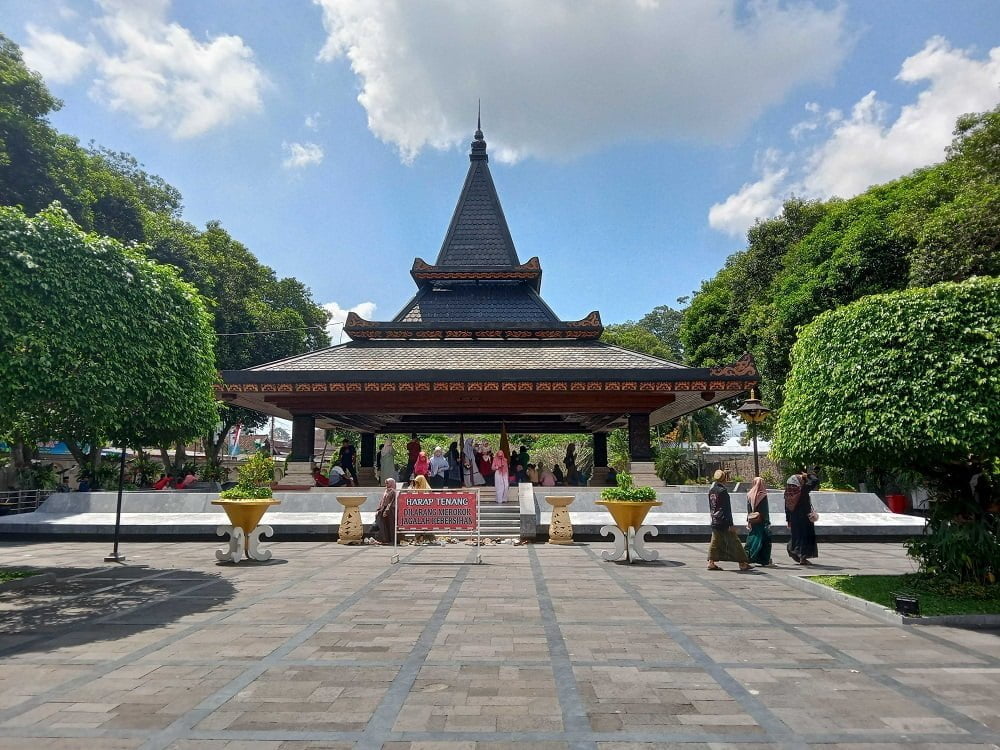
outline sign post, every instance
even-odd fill
[[[396,521],[392,555],[390,563],[399,563],[398,539],[400,532],[434,532],[441,531],[456,532],[471,536],[474,531],[477,547],[476,563],[482,563],[479,515],[479,493],[477,489],[462,490],[404,490],[398,492],[396,502]]]

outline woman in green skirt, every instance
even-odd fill
[[[747,523],[749,531],[745,545],[747,555],[751,563],[764,566],[771,565],[771,549],[772,545],[766,483],[761,477],[756,477],[747,495]]]

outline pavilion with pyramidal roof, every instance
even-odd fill
[[[363,483],[374,483],[375,435],[398,433],[478,434],[499,432],[503,424],[510,433],[591,433],[595,468],[591,483],[601,483],[607,472],[607,431],[627,425],[632,472],[640,479],[652,476],[649,427],[736,396],[758,383],[758,370],[749,354],[730,366],[693,368],[598,341],[604,329],[597,310],[576,321],[562,321],[540,296],[542,269],[537,257],[520,262],[491,176],[483,133],[477,128],[471,149],[469,170],[441,248],[433,265],[415,258],[410,272],[418,290],[390,322],[368,321],[350,312],[344,328],[350,342],[242,370],[223,371],[219,394],[227,402],[293,421],[289,474],[310,485],[314,427],[343,428],[361,431],[360,469]]]

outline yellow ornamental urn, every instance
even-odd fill
[[[364,495],[338,495],[337,500],[344,508],[339,528],[338,544],[363,544],[363,526],[360,508],[368,498]]]
[[[215,505],[222,507],[233,526],[241,528],[247,538],[257,528],[268,508],[281,503],[281,501],[272,499],[236,500],[219,499],[210,501]]]
[[[575,496],[545,496],[545,501],[553,507],[549,529],[549,544],[569,545],[573,543],[573,529],[568,507],[575,499]]]
[[[630,475],[623,472],[618,475],[616,487],[604,489],[601,494],[602,500],[595,501],[606,508],[615,522],[614,526],[608,525],[601,528],[602,536],[611,536],[614,542],[614,548],[611,552],[605,551],[600,554],[604,560],[615,561],[624,560],[629,562],[657,560],[659,551],[645,548],[645,535],[656,536],[659,531],[653,526],[646,526],[642,523],[651,509],[663,505],[662,501],[656,501],[656,491],[650,487],[635,487]]]
[[[641,527],[645,518],[651,509],[663,505],[661,501],[633,501],[599,500],[595,503],[605,507],[611,515],[617,527],[626,534],[629,528],[637,529]]]

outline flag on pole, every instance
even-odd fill
[[[238,423],[233,430],[231,437],[231,441],[229,449],[229,456],[235,456],[239,454],[240,450],[241,423]]]

